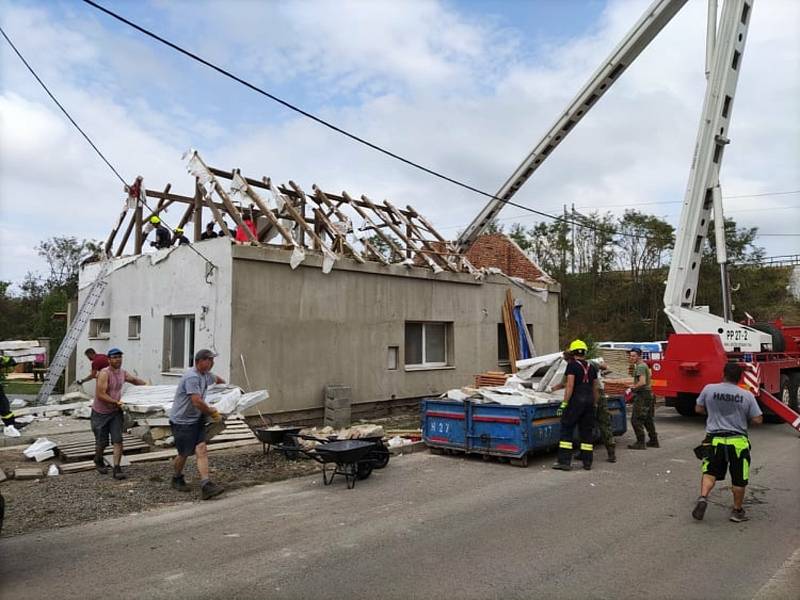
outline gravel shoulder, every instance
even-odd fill
[[[6,480],[0,486],[0,491],[6,500],[6,512],[2,533],[4,537],[51,529],[141,512],[165,506],[193,502],[201,502],[198,477],[193,457],[184,469],[191,489],[187,492],[177,492],[170,487],[172,470],[171,461],[160,461],[149,463],[135,463],[124,469],[128,479],[116,481],[109,475],[101,475],[94,471],[76,473],[25,481]],[[319,470],[318,464],[309,460],[288,461],[281,455],[274,453],[264,455],[260,444],[251,446],[213,452],[209,455],[212,480],[224,486],[227,491],[312,474]],[[17,466],[31,466],[36,464],[15,453],[0,453],[0,467],[9,475]]]

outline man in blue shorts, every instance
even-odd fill
[[[192,455],[196,455],[197,467],[200,475],[202,499],[207,500],[222,493],[225,489],[210,481],[207,447],[205,437],[206,416],[217,423],[221,418],[219,412],[205,402],[207,387],[215,383],[221,384],[226,382],[211,372],[216,354],[209,349],[201,349],[194,356],[194,366],[185,371],[178,385],[170,414],[170,423],[178,455],[174,461],[174,475],[172,479],[172,487],[180,492],[189,490],[184,478],[183,471],[187,458]]]
[[[762,413],[753,394],[737,385],[742,375],[742,367],[736,363],[727,363],[724,368],[722,383],[706,385],[697,400],[696,413],[707,414],[706,428],[707,436],[702,445],[708,450],[702,464],[701,492],[691,516],[697,520],[702,520],[708,503],[707,498],[717,480],[725,480],[726,472],[730,472],[733,503],[730,519],[733,523],[749,520],[742,505],[749,478],[750,462],[750,445],[747,433],[748,423],[759,424],[763,422]]]

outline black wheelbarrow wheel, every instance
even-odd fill
[[[358,462],[356,473],[357,480],[362,480],[366,479],[372,474],[373,468],[377,468],[372,461]]]

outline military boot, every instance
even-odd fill
[[[615,448],[614,446],[610,446],[606,448],[608,454],[607,461],[611,463],[615,463],[617,459],[616,460]]]
[[[654,448],[660,448],[660,445],[657,436],[652,436],[646,444],[646,446]]]
[[[628,444],[628,448],[630,449],[639,450],[643,450],[647,448],[644,438],[637,438],[637,441],[633,444]]]

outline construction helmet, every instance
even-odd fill
[[[583,340],[576,339],[570,343],[568,350],[571,352],[582,351],[586,352],[588,349],[587,345]]]
[[[150,222],[151,223],[155,225],[160,223],[160,219],[158,216],[152,215],[149,220]]]

